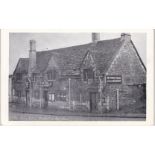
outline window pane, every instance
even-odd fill
[[[52,70],[52,71],[48,73],[48,79],[51,80],[55,80],[56,78],[56,70]]]
[[[94,79],[94,71],[91,69],[84,69],[83,74],[84,81],[88,80],[89,79]]]

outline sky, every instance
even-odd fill
[[[66,47],[83,44],[90,43],[91,41],[91,33],[10,33],[9,36],[9,74],[12,74],[14,71],[16,66],[19,59],[20,58],[28,58],[29,54],[29,41],[33,39],[36,40],[36,47],[37,51],[54,49]],[[141,58],[145,65],[146,65],[146,34],[144,33],[131,33],[131,38],[136,47]],[[121,36],[121,33],[100,33],[100,40],[104,40],[117,38]]]

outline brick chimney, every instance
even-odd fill
[[[29,71],[29,76],[31,76],[33,68],[34,69],[36,65],[36,41],[34,40],[30,40],[30,44],[29,57],[29,69],[28,73]]]
[[[131,40],[131,34],[129,33],[121,33],[121,41],[126,41],[127,42]]]
[[[97,43],[100,39],[100,33],[92,33],[92,41],[93,43]]]

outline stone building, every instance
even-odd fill
[[[76,110],[97,111],[118,110],[122,107],[129,105],[140,104],[145,104],[146,70],[146,69],[142,61],[134,44],[131,39],[131,35],[129,34],[122,33],[120,38],[108,40],[100,40],[100,36],[99,33],[92,33],[92,42],[87,44],[63,48],[44,51],[36,51],[36,44],[35,40],[30,40],[30,45],[29,58],[20,58],[13,74],[13,85],[12,85],[14,93],[19,103],[32,107],[48,108],[49,107]]]
[[[11,93],[13,93],[12,86],[12,75],[9,75],[9,102],[12,102],[12,98],[13,94]]]

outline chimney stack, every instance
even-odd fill
[[[121,33],[121,41],[126,41],[127,42],[131,40],[131,34],[129,33]]]
[[[29,57],[29,76],[31,76],[32,72],[33,68],[34,69],[36,65],[36,41],[34,40],[30,40],[30,44]]]
[[[97,43],[100,39],[100,33],[92,33],[92,41],[93,43]]]
[[[36,51],[36,41],[34,40],[30,40],[30,51]]]

